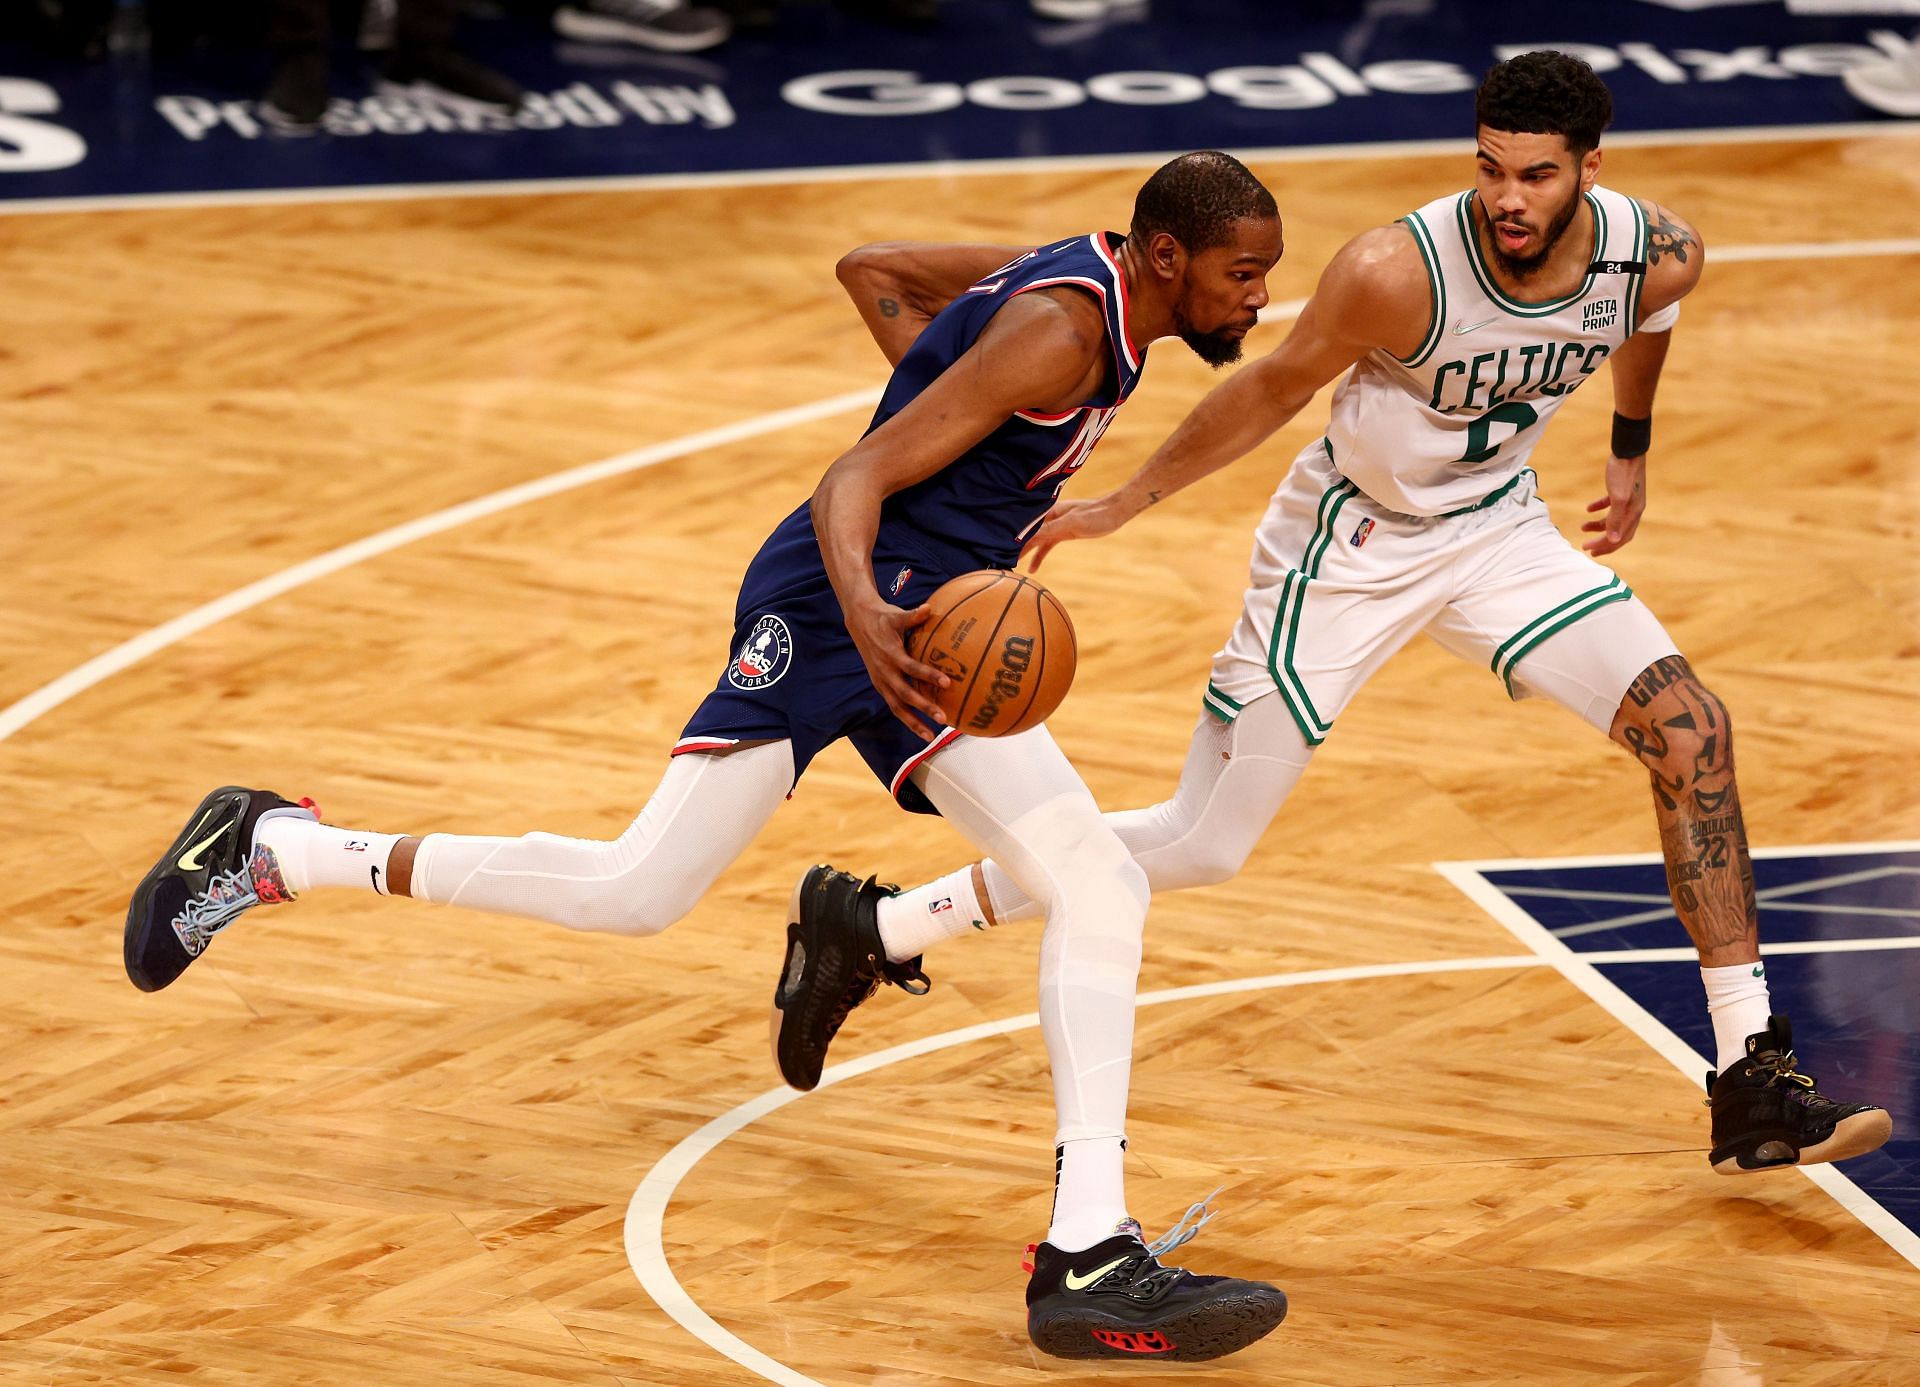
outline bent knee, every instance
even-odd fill
[[[1677,661],[1677,669],[1666,669],[1667,661],[1650,668],[1629,692],[1617,720],[1613,738],[1654,773],[1670,778],[1724,768],[1731,764],[1733,733],[1731,712],[1723,698],[1696,677],[1683,661]]]

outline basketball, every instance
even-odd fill
[[[1024,731],[1041,723],[1058,707],[1071,684],[1076,664],[1076,643],[1072,624],[1065,610],[1049,590],[1030,579],[1008,570],[980,570],[949,580],[929,597],[930,618],[909,635],[909,653],[944,672],[952,682],[946,689],[931,691],[950,725],[969,735],[991,737]]]

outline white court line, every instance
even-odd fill
[[[1759,950],[1763,957],[1785,956],[1822,953],[1866,952],[1920,948],[1920,936],[1905,935],[1827,940],[1792,941],[1762,944]],[[1698,962],[1698,951],[1690,945],[1662,948],[1586,951],[1577,951],[1578,957],[1591,964],[1634,962]]]
[[[1572,950],[1481,874],[1486,870],[1511,870],[1523,859],[1497,862],[1439,862],[1433,867],[1602,1008],[1697,1084],[1712,1065],[1597,969],[1589,957]],[[1849,1211],[1911,1265],[1920,1270],[1920,1237],[1830,1164],[1795,1168]],[[1620,859],[1595,857],[1554,859],[1555,865],[1609,865]],[[1853,844],[1853,853],[1906,849],[1908,844]],[[1754,850],[1754,858],[1805,854],[1809,848]],[[1659,861],[1658,856],[1634,855],[1632,862]],[[1636,961],[1618,957],[1608,961]]]
[[[708,449],[716,448],[853,411],[873,408],[881,396],[880,389],[867,389],[838,395],[675,439],[526,482],[411,520],[304,561],[217,598],[107,650],[0,711],[0,742],[5,740],[49,712],[110,677],[202,630],[311,582],[413,542],[511,508]]]
[[[807,1095],[782,1086],[763,1093],[719,1115],[682,1140],[649,1170],[632,1196],[623,1229],[627,1258],[646,1293],[684,1329],[729,1359],[781,1387],[825,1387],[821,1383],[781,1363],[741,1340],[706,1313],[681,1286],[666,1257],[663,1226],[667,1208],[677,1187],[706,1155],[755,1121]],[[1252,991],[1344,981],[1453,972],[1539,967],[1548,961],[1530,954],[1366,965],[1213,982],[1141,994],[1138,1007]],[[1028,1013],[916,1040],[827,1068],[815,1092],[895,1064],[948,1048],[1038,1026],[1038,1013]]]
[[[1483,872],[1563,868],[1661,864],[1664,860],[1659,851],[1634,853],[1482,860],[1459,864]],[[1920,852],[1920,840],[1896,840],[1877,842],[1852,842],[1752,848],[1750,855],[1756,859],[1810,856],[1846,856],[1878,853]]]
[[[445,183],[0,199],[0,216],[145,209],[516,196],[586,192],[659,191],[906,179],[1091,172],[1156,167],[1187,149],[1125,154],[939,161],[677,174],[631,175]],[[1606,138],[1606,148],[1774,142],[1803,142],[1859,138],[1914,137],[1920,131],[1901,121],[1872,121],[1813,126],[1740,127],[1612,133]],[[1248,164],[1392,158],[1432,155],[1471,156],[1475,145],[1469,138],[1287,146],[1234,150]]]

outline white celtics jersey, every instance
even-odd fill
[[[1327,440],[1338,471],[1386,509],[1413,516],[1444,515],[1475,507],[1514,482],[1559,403],[1598,369],[1634,330],[1647,250],[1648,223],[1637,201],[1598,186],[1584,198],[1595,230],[1593,260],[1582,285],[1567,297],[1541,302],[1518,301],[1501,291],[1486,263],[1474,228],[1472,191],[1437,200],[1402,219],[1417,241],[1431,281],[1432,309],[1427,336],[1408,358],[1377,349],[1357,363],[1335,394]]]

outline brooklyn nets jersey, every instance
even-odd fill
[[[1515,483],[1554,410],[1622,345],[1635,329],[1648,242],[1647,219],[1637,201],[1598,186],[1584,198],[1594,229],[1595,251],[1583,284],[1567,297],[1534,303],[1510,298],[1495,282],[1476,236],[1472,191],[1436,200],[1402,219],[1417,243],[1431,283],[1432,307],[1428,331],[1416,351],[1403,358],[1378,348],[1360,360],[1336,390],[1327,440],[1337,471],[1385,508],[1411,516],[1441,516],[1473,508]]]

